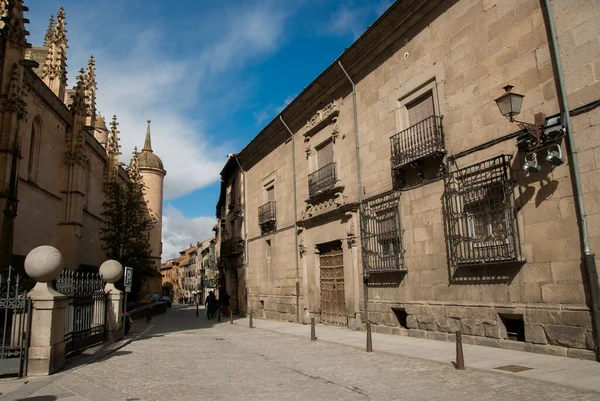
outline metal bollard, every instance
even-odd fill
[[[253,324],[252,315],[252,311],[250,311],[249,314],[249,328],[254,328]]]
[[[230,318],[230,325],[233,325],[233,314],[231,309],[229,310]]]
[[[371,329],[371,325],[370,322],[367,322],[367,333],[366,348],[366,352],[373,352],[372,343]]]
[[[311,319],[311,341],[316,341],[317,339],[315,331],[315,319],[313,316]]]
[[[196,306],[196,317],[199,317],[199,307],[197,303]]]
[[[461,332],[457,330],[456,335],[456,358],[455,369],[458,370],[463,370],[465,369],[462,343]]]
[[[217,321],[220,322],[221,322],[221,315],[220,308],[218,308],[217,315]]]

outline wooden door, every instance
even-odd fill
[[[323,323],[336,325],[347,326],[347,320],[345,304],[344,276],[343,265],[343,253],[340,240],[332,243],[327,244],[320,246],[320,274],[321,296],[321,318]]]

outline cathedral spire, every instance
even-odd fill
[[[70,106],[71,112],[75,114],[83,116],[88,116],[89,110],[87,103],[87,97],[85,91],[85,72],[83,68],[81,68],[77,77],[77,83],[74,89],[75,91],[72,97],[73,100]]]
[[[49,20],[49,24],[44,40],[44,45],[45,47],[49,47],[53,44],[56,39],[57,35],[56,23],[53,15],[51,15]]]
[[[151,141],[150,126],[151,120],[147,120],[147,130],[146,134],[144,148],[143,146],[142,152],[147,151],[152,153]]]
[[[57,18],[56,26],[57,38],[55,38],[59,41],[64,41],[65,45],[67,43],[66,34],[67,32],[66,27],[65,14],[64,7],[61,6],[58,13]]]
[[[88,66],[85,73],[84,84],[85,82],[86,104],[87,104],[89,113],[87,118],[86,125],[90,126],[95,124],[96,118],[96,94],[97,86],[95,68],[95,60],[92,54],[88,62]]]

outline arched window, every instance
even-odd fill
[[[39,117],[35,117],[32,124],[31,131],[29,148],[28,169],[28,179],[31,181],[37,181],[37,175],[39,159],[40,148],[41,138],[41,121]]]

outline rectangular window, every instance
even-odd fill
[[[324,144],[317,148],[317,161],[319,169],[333,163],[333,142],[330,140]]]
[[[274,186],[269,186],[271,187],[266,188],[266,201],[268,202],[275,201],[275,191]]]
[[[448,233],[448,245],[450,260],[454,266],[490,264],[517,261],[520,256],[517,231],[513,216],[512,189],[509,178],[509,156],[503,155],[463,168],[452,173],[445,179],[445,202]]]
[[[403,262],[403,251],[401,241],[401,234],[399,214],[399,204],[400,192],[392,191],[372,198],[365,201],[364,208],[364,228],[366,267],[369,272],[386,272],[401,271],[405,270]]]
[[[432,92],[428,92],[428,93],[407,105],[406,106],[408,114],[408,121],[410,126],[418,123],[434,115],[435,115],[434,108],[433,96]]]

